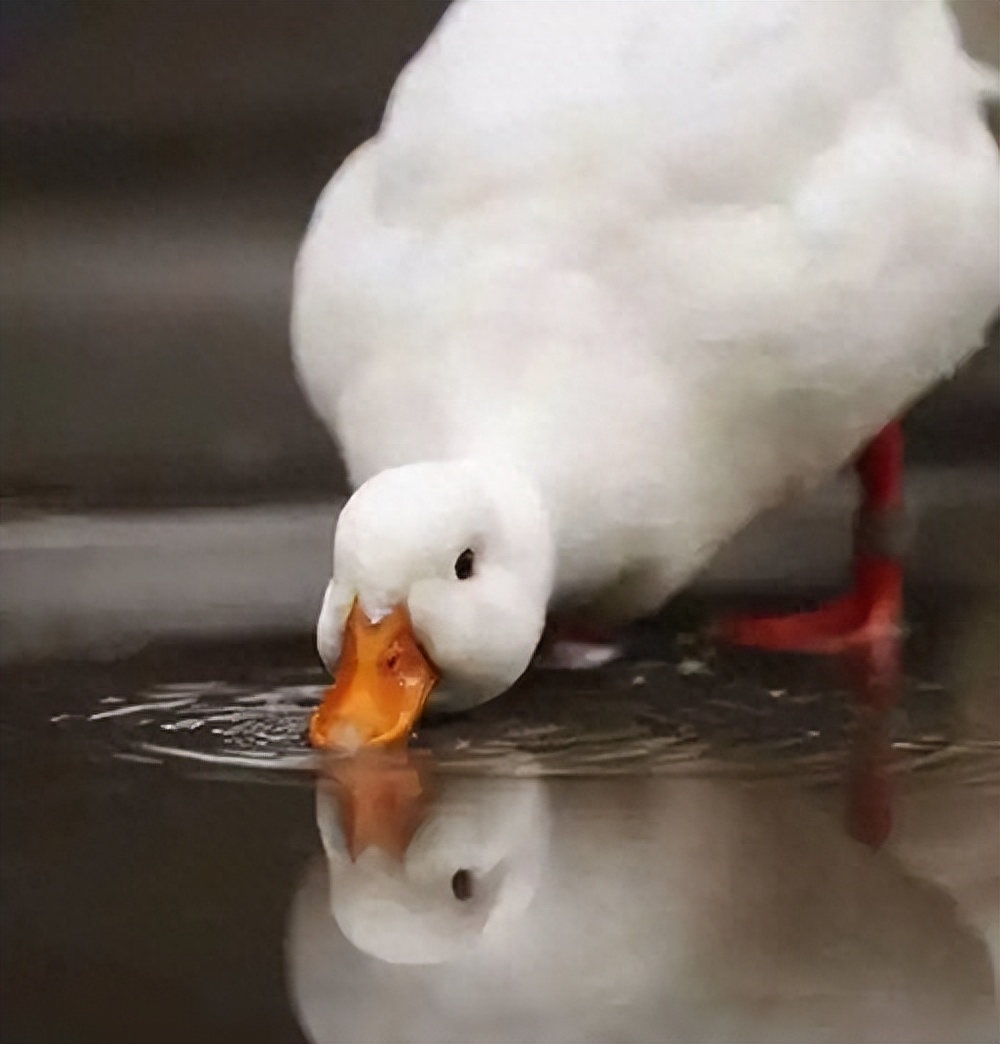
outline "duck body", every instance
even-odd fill
[[[763,508],[834,470],[887,420],[956,367],[978,343],[997,298],[997,156],[977,108],[976,85],[945,6],[929,2],[826,4],[788,0],[729,4],[567,3],[526,7],[468,0],[455,6],[398,81],[380,133],[350,156],[322,195],[296,270],[294,357],[311,402],[338,439],[354,485],[397,465],[445,458],[500,459],[531,476],[550,514],[556,543],[556,600],[595,599],[625,618],[653,609],[704,565],[715,549]]]
[[[756,514],[837,469],[885,423],[954,369],[978,346],[998,299],[998,151],[979,110],[980,79],[961,47],[947,5],[929,0],[825,4],[802,0],[723,3],[568,2],[525,5],[459,0],[396,82],[380,131],[349,157],[322,194],[296,265],[292,326],[294,358],[305,393],[340,445],[353,486],[407,464],[460,460],[517,475],[549,519],[553,553],[548,609],[588,605],[596,618],[622,622],[655,610]]]

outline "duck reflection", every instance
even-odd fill
[[[392,964],[447,964],[484,947],[524,915],[534,896],[545,866],[549,833],[546,802],[541,784],[497,781],[484,787],[481,780],[451,780],[442,788],[435,788],[428,759],[418,752],[370,750],[346,761],[331,761],[317,791],[317,820],[326,856],[330,912],[342,935],[362,953]]]
[[[976,799],[942,785],[897,795],[898,828],[891,844],[876,851],[849,836],[835,800],[788,783],[729,778],[433,778],[430,763],[401,752],[332,766],[317,788],[317,817],[326,858],[307,874],[292,909],[288,946],[291,988],[302,1025],[313,1042],[549,1041],[846,1042],[996,1041],[994,974],[979,928],[996,918],[997,867],[990,846],[971,841],[997,833],[997,790],[978,790]],[[376,812],[385,822],[365,823]]]

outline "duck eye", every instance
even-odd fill
[[[473,882],[472,875],[468,869],[460,869],[456,871],[451,880],[451,886],[454,897],[462,902],[472,898],[473,890]]]
[[[468,579],[473,573],[475,556],[471,549],[465,549],[456,560],[454,568],[456,577],[460,580]]]

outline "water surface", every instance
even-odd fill
[[[360,1041],[365,1040],[996,1041],[995,970],[1000,818],[995,603],[956,597],[917,605],[897,704],[860,724],[848,676],[835,664],[716,650],[676,620],[638,634],[626,660],[591,673],[533,672],[513,693],[467,716],[429,723],[415,741],[433,780],[405,866],[344,860],[337,792],[301,737],[324,677],[308,645],[158,649],[106,664],[54,663],[5,670],[2,711],[2,968],[4,1041]],[[883,844],[868,817],[888,803],[892,831]],[[467,870],[472,896],[457,898],[452,881]]]

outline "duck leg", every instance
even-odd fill
[[[862,496],[856,522],[852,587],[848,593],[814,610],[775,616],[740,616],[724,619],[715,631],[722,640],[736,644],[770,650],[825,654],[840,653],[864,645],[872,647],[871,670],[886,657],[874,651],[876,647],[887,648],[899,633],[902,605],[902,569],[896,544],[902,505],[903,436],[899,423],[895,421],[882,430],[860,455],[854,466],[860,481]]]

